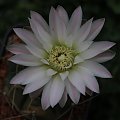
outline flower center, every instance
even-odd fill
[[[73,49],[68,47],[64,45],[56,45],[56,47],[55,45],[49,53],[48,58],[49,59],[47,59],[52,69],[53,69],[59,72],[62,72],[72,67],[75,55],[75,50],[73,50]]]

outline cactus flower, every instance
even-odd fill
[[[104,18],[93,21],[93,18],[87,21],[83,25],[82,20],[82,11],[80,6],[76,8],[69,19],[68,15],[64,8],[59,5],[56,9],[52,7],[49,14],[49,26],[40,14],[39,14],[31,10],[31,16],[29,19],[31,30],[29,30],[22,28],[14,28],[14,31],[19,38],[24,42],[10,45],[6,48],[11,52],[15,54],[8,60],[19,65],[28,66],[27,68],[21,71],[16,75],[14,76],[10,82],[12,84],[16,84],[25,85],[24,89],[23,94],[28,94],[33,92],[41,88],[43,89],[41,99],[41,105],[44,110],[51,106],[54,107],[58,102],[62,108],[67,101],[68,95],[72,101],[76,104],[79,102],[81,94],[85,95],[87,88],[94,92],[99,93],[99,86],[96,77],[106,78],[110,78],[112,77],[110,73],[101,63],[109,60],[113,58],[115,54],[109,50],[115,43],[107,41],[103,41],[95,42],[93,41],[102,29],[105,20]]]

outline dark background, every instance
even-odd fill
[[[120,41],[120,0],[0,0],[0,45],[5,45],[3,41],[6,34],[9,29],[16,25],[22,24],[23,25],[29,25],[28,23],[28,19],[27,19],[30,15],[30,10],[33,10],[40,13],[48,22],[48,19],[49,13],[51,6],[57,7],[57,5],[60,5],[64,7],[67,11],[70,16],[74,9],[80,5],[82,6],[83,12],[83,19],[89,19],[94,16],[94,19],[101,18],[105,18],[106,20],[105,24],[101,32],[96,39],[97,42],[97,40],[101,41],[106,40],[112,41],[116,43],[116,46],[113,47],[113,49],[116,53],[116,57],[112,60],[108,62],[105,63],[105,65],[111,72],[114,78],[110,79],[99,79],[101,93],[96,97],[92,100],[92,102],[91,106],[89,110],[89,120],[120,120],[120,62]]]

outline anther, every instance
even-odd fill
[[[56,70],[57,71],[61,72],[65,71],[65,70],[70,68],[71,67],[72,67],[75,55],[74,57],[74,50],[70,48],[63,45],[56,45],[58,46],[54,46],[50,52],[48,56],[47,62],[48,61],[52,69]]]

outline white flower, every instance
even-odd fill
[[[111,78],[111,75],[106,68],[99,63],[107,61],[113,58],[115,54],[109,50],[114,44],[113,42],[102,41],[98,42],[94,42],[93,40],[98,34],[102,28],[105,20],[104,19],[100,19],[93,21],[93,19],[88,20],[86,23],[82,24],[82,11],[80,6],[75,10],[69,21],[68,15],[64,8],[59,5],[56,10],[52,7],[50,11],[49,18],[49,27],[46,22],[42,17],[42,16],[35,12],[31,11],[31,17],[29,20],[32,31],[21,28],[14,28],[15,33],[22,39],[25,44],[18,44],[8,45],[7,49],[17,55],[15,55],[8,60],[20,65],[29,66],[29,67],[20,72],[11,80],[10,84],[17,84],[26,85],[23,94],[31,93],[41,88],[43,88],[42,96],[41,100],[42,108],[46,109],[50,106],[54,107],[58,102],[62,108],[67,100],[67,94],[71,99],[76,105],[78,103],[80,98],[80,94],[85,95],[86,89],[87,88],[94,92],[99,93],[99,86],[97,81],[95,77],[96,76],[103,78]]]

